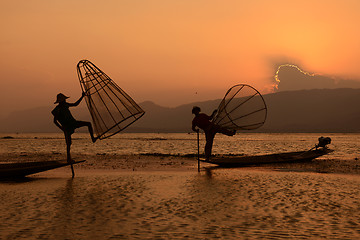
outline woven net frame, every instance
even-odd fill
[[[214,123],[220,126],[228,129],[239,130],[251,130],[256,129],[260,127],[265,123],[267,116],[267,107],[265,101],[260,93],[256,89],[249,85],[245,84],[239,84],[230,88],[227,92],[219,105],[217,113],[213,120]]]
[[[92,120],[94,132],[99,139],[104,139],[113,136],[126,128],[143,116],[145,113],[143,109],[126,93],[105,73],[91,62],[87,60],[81,60],[77,65],[77,71],[82,91],[85,95],[86,103],[90,113]]]

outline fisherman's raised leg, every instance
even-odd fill
[[[82,121],[77,121],[78,126],[76,127],[80,127],[87,126],[88,128],[89,133],[93,143],[99,138],[94,137],[94,135],[92,125],[90,122]]]
[[[219,127],[218,130],[218,132],[228,136],[232,136],[236,134],[236,130],[230,130],[225,128]]]

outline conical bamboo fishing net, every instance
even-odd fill
[[[107,138],[121,131],[144,115],[145,113],[137,103],[127,94],[107,75],[92,63],[87,60],[81,60],[77,66],[77,71],[82,91],[84,92],[87,105],[92,118],[94,131],[97,137],[101,139]]]
[[[239,84],[234,86],[228,90],[220,104],[218,108],[217,114],[214,118],[213,122],[216,124],[228,129],[239,130],[250,130],[258,128],[262,126],[265,122],[267,114],[267,108],[264,100],[261,94],[254,88],[248,85],[243,84]]]

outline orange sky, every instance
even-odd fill
[[[76,72],[76,63],[82,59],[88,59],[109,75],[121,87],[138,102],[149,100],[164,106],[175,106],[185,103],[221,98],[231,86],[240,83],[248,83],[264,93],[271,91],[277,66],[286,63],[296,64],[305,71],[343,78],[360,79],[360,26],[360,0],[303,0],[299,1],[267,0],[242,1],[236,0],[221,1],[197,0],[168,1],[110,0],[101,1],[87,0],[70,1],[66,0],[16,0],[12,1],[0,0],[0,24],[1,28],[0,51],[1,90],[0,101],[1,117],[11,111],[32,107],[52,105],[59,91],[71,96],[70,100],[76,100],[81,94]]]

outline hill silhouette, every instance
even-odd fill
[[[280,92],[264,95],[265,100],[268,108],[268,114],[266,122],[263,127],[254,131],[259,132],[360,132],[360,110],[358,106],[360,102],[360,89],[353,89],[320,89],[293,91]],[[140,104],[147,114],[124,131],[128,132],[191,132],[191,121],[193,117],[191,110],[194,105],[200,106],[203,112],[210,114],[220,103],[221,99],[211,100],[212,101],[197,102],[183,105],[173,108],[163,107],[149,101]],[[15,132],[59,132],[52,121],[51,109],[55,106],[47,106],[14,112],[7,117],[0,120],[0,132],[6,133]],[[74,108],[73,113],[76,118],[80,120],[90,120],[89,113],[83,104],[82,107]]]

